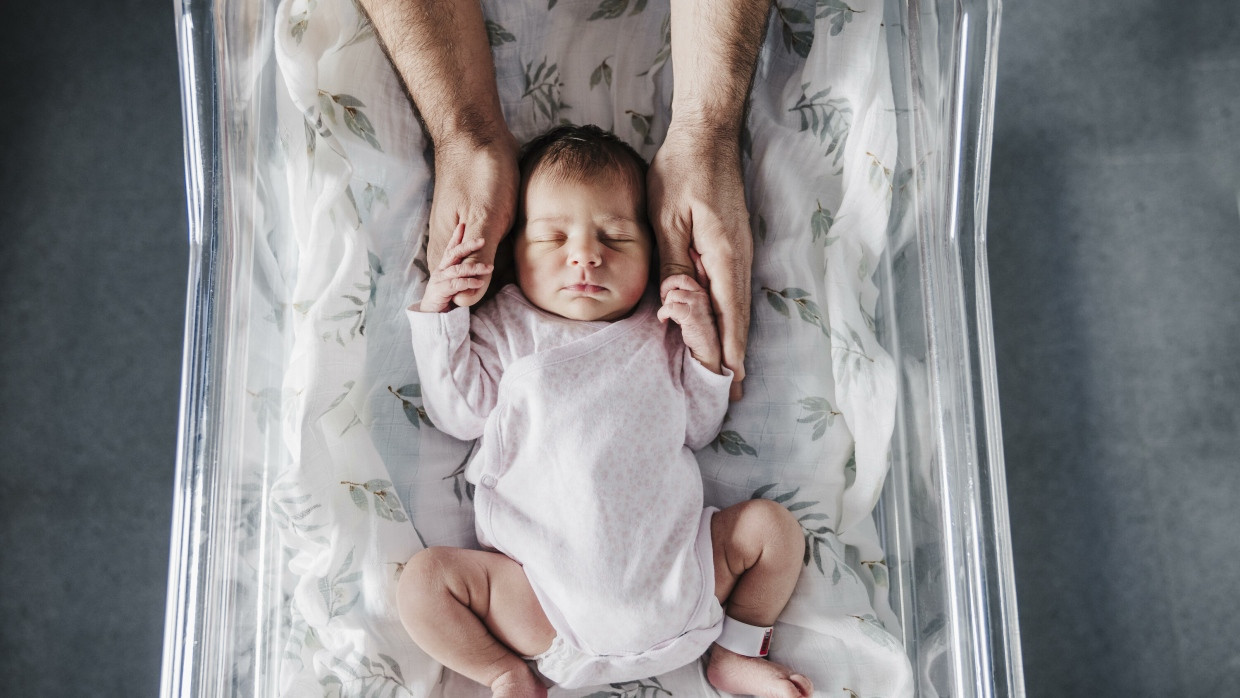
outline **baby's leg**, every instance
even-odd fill
[[[551,646],[555,633],[541,608],[520,565],[502,554],[444,547],[433,547],[418,553],[406,565],[399,581],[397,606],[404,626],[416,643],[433,658],[461,674],[491,688],[494,697],[541,698],[546,696],[546,689],[520,657],[540,654]]]
[[[791,596],[802,568],[805,543],[800,525],[790,512],[775,502],[758,499],[743,502],[716,513],[711,522],[716,581],[715,592],[727,615],[743,623],[763,627],[772,626]],[[742,656],[714,644],[710,656],[706,675],[713,686],[725,692],[769,698],[802,698],[812,695],[812,684],[808,679],[781,665],[758,658]]]

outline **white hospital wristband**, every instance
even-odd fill
[[[764,657],[768,654],[773,627],[762,627],[750,625],[725,616],[723,622],[722,633],[715,642],[720,646],[737,654],[752,657]]]

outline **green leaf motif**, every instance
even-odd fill
[[[631,126],[635,132],[643,138],[643,143],[647,145],[653,145],[654,142],[650,135],[651,123],[653,119],[653,114],[641,114],[630,110],[626,110],[626,114],[630,115]]]
[[[671,48],[670,23],[670,11],[662,20],[660,31],[661,42],[659,51],[656,54],[652,62],[651,67],[636,76],[643,77],[655,71],[667,62],[670,57]]]
[[[825,434],[827,429],[834,424],[835,417],[840,416],[841,413],[833,409],[829,402],[823,397],[808,397],[799,401],[806,414],[798,419],[798,423],[813,423],[812,441],[820,440]]]
[[[420,429],[423,423],[430,427],[434,428],[434,424],[430,420],[423,406],[414,403],[413,400],[421,400],[420,384],[406,384],[397,389],[388,386],[387,390],[401,402],[402,409],[408,421],[415,427]]]
[[[791,51],[803,58],[807,58],[814,39],[813,24],[810,18],[802,11],[794,8],[783,7],[776,3],[777,14],[781,24],[781,36],[785,50]]]
[[[516,38],[501,25],[498,23],[487,19],[485,22],[490,48],[495,48],[506,43],[515,42]]]
[[[734,456],[748,455],[756,457],[758,455],[756,449],[747,443],[743,437],[737,432],[733,430],[723,430],[711,444],[712,449],[716,452],[721,448],[727,453]]]
[[[828,98],[832,89],[828,87],[811,95],[806,94],[811,83],[806,82],[801,85],[802,92],[796,103],[787,111],[797,113],[800,121],[800,131],[810,130],[818,138],[819,142],[828,144],[824,155],[834,155],[833,164],[838,164],[846,145],[853,114],[850,104],[846,98]]]
[[[589,21],[603,19],[616,19],[623,15],[629,7],[629,0],[602,0],[595,11],[588,19]],[[647,0],[636,0],[630,13],[630,16],[636,15],[643,11],[647,4]]]
[[[835,36],[841,33],[847,24],[853,21],[854,15],[863,11],[855,10],[840,0],[818,0],[818,9],[816,15],[817,19],[830,18],[830,35]]]
[[[610,89],[612,85],[612,68],[608,63],[609,57],[604,59],[592,73],[590,81],[590,88],[593,89],[602,82]]]
[[[318,94],[319,108],[331,123],[337,123],[336,104],[342,108],[344,123],[351,133],[364,140],[378,151],[382,152],[382,148],[379,142],[373,125],[365,114],[360,110],[366,106],[362,101],[351,95],[345,94],[334,94],[320,90]]]
[[[308,27],[308,18],[306,14],[302,14],[295,18],[290,18],[291,28],[291,34],[299,46]]]
[[[868,180],[871,188],[877,191],[881,191],[885,190],[888,195],[892,193],[894,184],[892,170],[884,165],[874,153],[866,152],[870,159],[868,171]]]
[[[835,240],[829,237],[830,228],[834,225],[834,219],[830,210],[822,208],[821,202],[819,201],[816,209],[811,216],[812,241],[816,241],[821,237],[826,238],[829,246]]]
[[[356,605],[361,598],[360,590],[355,588],[362,576],[361,572],[346,573],[353,563],[354,550],[350,550],[344,561],[335,574],[329,577],[319,579],[318,588],[328,614],[329,620],[347,613]]]
[[[346,696],[389,697],[413,695],[412,690],[405,683],[401,669],[393,658],[383,653],[377,653],[377,659],[372,659],[355,651],[343,657],[332,657],[329,664],[332,673],[319,680],[325,690],[324,698],[333,698]]]
[[[465,500],[473,501],[475,493],[475,486],[467,481],[464,475],[466,467],[477,445],[476,440],[469,445],[471,446],[454,471],[443,479],[451,479],[453,482],[453,490],[459,504],[464,504]]]
[[[831,347],[834,361],[833,369],[838,380],[849,373],[855,377],[865,375],[872,377],[872,373],[866,370],[875,363],[875,359],[866,352],[865,343],[859,333],[849,325],[844,326],[849,331],[847,335],[838,330],[832,330],[829,336],[833,339]]]
[[[309,521],[317,511],[321,510],[322,504],[314,503],[312,494],[296,494],[290,491],[291,487],[286,484],[278,484],[272,488],[271,498],[273,518],[278,528],[291,531],[309,540],[319,541],[324,539],[309,535],[327,526],[325,524],[314,524]]]
[[[875,585],[882,588],[887,588],[889,585],[889,579],[887,567],[885,561],[880,560],[878,561],[862,561],[861,564],[869,569],[874,579]]]
[[[290,32],[298,45],[300,45],[309,26],[309,17],[313,12],[317,5],[317,0],[308,0],[305,10],[298,14],[291,16],[289,20],[290,28]]]
[[[341,485],[346,485],[351,499],[360,510],[371,512],[371,503],[374,507],[373,513],[380,518],[391,521],[404,522],[408,520],[399,499],[391,489],[393,485],[390,481],[379,479],[374,479],[364,483],[342,481]]]
[[[386,191],[381,187],[372,183],[368,183],[363,192],[363,204],[368,215],[373,213],[373,210],[376,204],[390,205]]]
[[[800,319],[819,328],[824,334],[828,334],[828,328],[821,310],[805,290],[793,287],[779,291],[766,287],[762,287],[770,304],[785,317],[791,317],[788,302],[797,309]]]
[[[657,677],[651,677],[643,680],[609,684],[610,690],[603,690],[589,694],[583,698],[657,698],[661,696],[673,696],[672,692],[663,687]]]
[[[523,77],[525,89],[521,99],[530,98],[537,111],[551,123],[563,122],[560,112],[572,108],[563,102],[561,94],[563,85],[558,72],[558,64],[548,65],[546,56],[535,69],[532,60],[525,65]]]

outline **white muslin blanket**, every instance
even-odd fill
[[[268,370],[251,372],[254,428],[280,434],[256,493],[273,539],[265,581],[281,601],[266,642],[279,650],[262,667],[265,683],[283,695],[486,696],[486,691],[428,659],[406,636],[394,611],[395,582],[406,559],[426,545],[476,546],[471,487],[463,473],[474,445],[437,431],[426,417],[404,312],[425,285],[425,234],[432,191],[426,143],[404,92],[365,18],[351,0],[283,0],[276,9],[274,104],[277,141],[266,145],[260,168],[269,233],[255,245],[254,281],[271,313],[253,318],[251,337],[274,337]],[[878,292],[872,277],[885,247],[897,144],[881,1],[786,0],[772,7],[744,131],[744,169],[755,244],[753,306],[744,400],[730,404],[719,437],[697,452],[706,504],[722,508],[754,496],[776,500],[798,516],[807,542],[805,568],[773,639],[772,656],[810,676],[821,696],[912,696],[912,674],[889,607],[886,562],[871,515],[885,479],[896,406],[895,367],[875,337],[873,318]],[[483,5],[505,117],[521,142],[564,120],[612,129],[650,159],[667,129],[672,84],[667,0],[484,0]],[[699,661],[642,681],[568,691],[553,687],[555,696],[713,696]]]

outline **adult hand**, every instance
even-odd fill
[[[700,280],[709,291],[722,343],[723,364],[734,373],[731,400],[740,399],[749,326],[753,243],[744,193],[739,147],[736,137],[677,125],[674,121],[652,163],[648,175],[649,213],[658,244],[661,280],[680,274],[695,275],[695,266],[689,252],[691,247],[698,255],[707,279]]]
[[[495,260],[496,247],[510,228],[515,218],[519,180],[516,157],[517,147],[510,134],[502,138],[483,143],[468,139],[458,141],[445,139],[435,143],[435,178],[429,225],[428,264],[434,264],[441,259],[459,224],[464,224],[462,243],[469,245],[472,251],[464,261],[492,265]],[[451,300],[458,306],[471,306],[482,298],[490,283],[493,274],[489,271],[481,276],[482,282],[478,287],[461,290]]]
[[[424,295],[419,307],[419,312],[436,313],[448,312],[453,306],[453,299],[459,294],[485,286],[485,279],[489,277],[493,269],[492,265],[479,262],[466,261],[486,242],[481,238],[475,238],[467,242],[464,241],[465,224],[458,225],[452,236],[439,264],[432,271]]]

